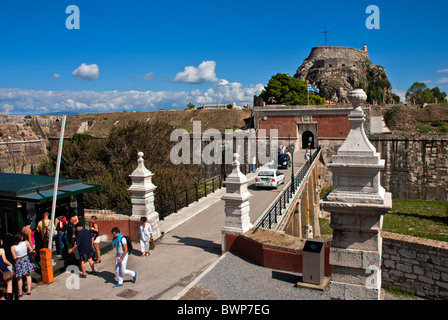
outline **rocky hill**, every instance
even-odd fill
[[[358,88],[362,88],[366,91],[368,98],[368,103],[376,103],[380,104],[393,103],[393,97],[391,85],[387,78],[385,68],[372,63],[368,55],[366,46],[362,49],[358,49],[347,47],[318,47],[312,48],[310,55],[303,61],[302,65],[298,68],[294,77],[306,81],[320,89],[320,95],[326,99],[336,103],[348,102],[346,96],[349,91]]]

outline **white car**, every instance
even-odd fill
[[[276,169],[264,169],[259,172],[255,179],[255,184],[257,188],[260,187],[273,187],[277,188],[278,186],[279,185],[284,183],[285,181],[285,177],[283,173]]]

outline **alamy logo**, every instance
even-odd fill
[[[73,29],[80,29],[80,11],[78,6],[74,5],[71,5],[66,8],[66,13],[71,15],[67,17],[66,22],[66,28],[70,30]]]
[[[65,272],[70,274],[67,278],[65,283],[68,290],[79,290],[80,288],[80,279],[79,277],[80,271],[78,267],[74,265],[69,265],[66,270],[67,271]]]
[[[263,165],[277,158],[278,140],[278,129],[271,129],[269,133],[269,137],[266,137],[266,129],[260,129],[256,132],[252,129],[246,131],[225,129],[224,140],[220,131],[216,129],[208,129],[202,132],[200,121],[194,121],[192,135],[185,129],[175,129],[170,136],[170,140],[179,142],[171,149],[170,158],[173,164],[231,164],[233,161],[233,154],[238,152],[242,163],[256,156],[259,163]],[[245,151],[245,145],[247,148],[247,154]],[[244,157],[245,154],[249,156]]]
[[[366,268],[366,273],[371,273],[366,279],[366,287],[373,288],[377,288],[379,283],[379,277],[378,279],[379,273],[379,267],[375,265],[369,265],[367,269]]]
[[[366,20],[365,22],[366,28],[370,30],[375,29],[380,29],[380,10],[378,6],[374,5],[369,5],[366,9],[366,14],[370,14]]]

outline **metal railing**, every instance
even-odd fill
[[[287,206],[302,182],[316,158],[319,154],[322,148],[319,146],[310,157],[310,160],[305,162],[294,176],[294,183],[290,183],[281,193],[277,199],[265,214],[263,218],[262,218],[255,227],[260,228],[271,229],[273,224],[277,224],[279,215],[282,215],[282,210],[287,208]]]
[[[219,175],[206,180],[201,183],[181,191],[163,199],[154,202],[155,208],[159,215],[160,220],[162,220],[169,215],[176,212],[181,209],[188,206],[192,203],[204,197],[218,189],[223,186],[223,175]]]

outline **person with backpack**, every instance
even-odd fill
[[[43,218],[38,224],[36,230],[41,234],[42,242],[42,248],[48,248],[49,243],[50,239],[50,222],[49,215],[48,211],[43,213]]]
[[[57,245],[58,253],[58,257],[61,258],[63,253],[63,249],[67,247],[66,240],[68,226],[68,222],[65,216],[61,214],[61,215],[56,218],[55,222],[57,234],[58,247]]]
[[[128,253],[129,249],[128,242],[131,247],[130,238],[123,236],[118,227],[114,227],[111,231],[113,238],[112,245],[117,247],[116,257],[115,264],[115,271],[118,279],[118,283],[113,287],[116,288],[123,286],[123,275],[126,274],[132,276],[134,284],[137,280],[137,272],[127,269]]]

